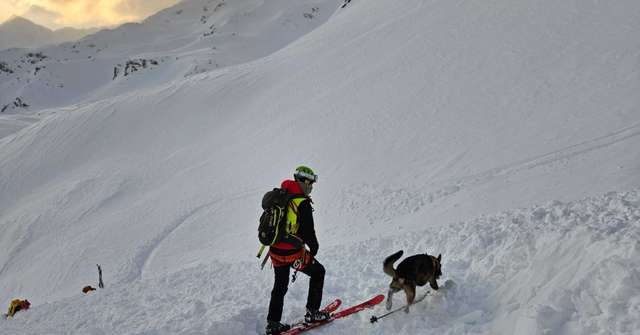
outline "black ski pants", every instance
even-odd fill
[[[280,266],[274,268],[275,279],[273,289],[271,293],[271,297],[267,319],[269,321],[280,322],[282,315],[284,300],[288,287],[291,266]],[[318,310],[321,304],[324,283],[325,269],[323,265],[313,258],[310,264],[300,271],[310,277],[308,294],[306,308]]]

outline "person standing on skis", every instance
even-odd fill
[[[272,245],[269,249],[269,253],[273,266],[275,279],[270,301],[267,319],[266,334],[272,335],[279,334],[290,329],[291,325],[280,323],[283,310],[284,298],[288,289],[290,270],[292,268],[309,276],[310,278],[308,295],[306,307],[305,322],[310,323],[324,321],[330,318],[329,313],[319,310],[321,303],[324,283],[325,269],[323,265],[315,259],[319,246],[315,233],[313,216],[312,201],[309,195],[318,177],[309,167],[300,166],[295,169],[294,180],[286,180],[282,182],[281,187],[287,190],[293,197],[289,204],[287,211],[287,223],[290,228],[290,233],[287,238]],[[308,246],[309,250],[304,246]]]

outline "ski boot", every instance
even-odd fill
[[[328,312],[315,309],[316,310],[307,308],[307,313],[306,313],[304,318],[306,323],[313,323],[325,321],[329,319],[330,317],[330,313]]]
[[[287,324],[283,324],[279,322],[272,321],[268,321],[265,331],[267,335],[277,335],[289,330],[291,326]]]

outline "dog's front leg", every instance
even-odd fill
[[[432,289],[436,290],[436,292],[439,288],[438,284],[435,278],[431,278],[429,282]]]
[[[392,299],[393,295],[396,291],[392,289],[389,289],[388,291],[386,303],[386,309],[389,310],[392,308]]]

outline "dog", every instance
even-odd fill
[[[426,254],[419,254],[408,257],[401,262],[395,270],[393,266],[396,261],[402,257],[404,251],[400,250],[386,258],[383,263],[383,269],[385,273],[393,278],[390,284],[386,302],[386,307],[389,311],[392,307],[392,297],[394,293],[404,290],[406,295],[407,305],[404,312],[409,312],[409,306],[414,302],[416,294],[416,286],[423,286],[429,283],[432,289],[436,290],[440,289],[436,280],[442,275],[441,266],[442,255],[440,253],[437,257]]]

